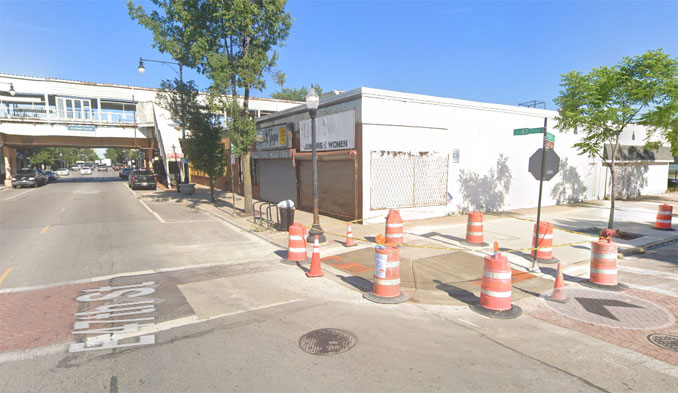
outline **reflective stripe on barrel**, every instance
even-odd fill
[[[512,272],[507,257],[501,255],[501,252],[493,256],[485,256],[483,274],[481,285],[480,304],[487,309],[498,311],[505,311],[511,309],[511,296]]]
[[[613,242],[592,241],[591,246],[590,273],[590,281],[596,284],[613,286],[618,284],[617,257],[617,243]]]
[[[553,225],[547,222],[540,222],[539,229],[539,238],[537,244],[538,250],[532,250],[530,255],[535,256],[539,259],[548,260],[552,259],[553,231]],[[535,243],[535,238],[537,235],[537,227],[535,223],[534,227],[531,247],[534,247]]]
[[[659,205],[659,210],[657,214],[656,219],[654,226],[655,228],[666,229],[670,229],[671,227],[672,214],[673,206],[667,204]]]
[[[388,244],[403,244],[403,221],[400,215],[398,210],[390,209],[386,218],[385,235]]]
[[[400,281],[399,258],[399,251],[397,247],[389,246],[382,248],[375,248],[375,268],[373,280],[373,294],[382,297],[396,297],[400,295]]]
[[[307,255],[305,233],[305,229],[302,225],[298,223],[293,223],[289,228],[288,256],[287,260],[294,261],[307,261]]]
[[[483,213],[476,211],[472,211],[468,216],[466,238],[467,243],[479,244],[483,244]]]

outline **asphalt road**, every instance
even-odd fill
[[[9,189],[0,193],[0,246],[3,251],[0,275],[11,267],[11,272],[0,285],[0,289],[38,286],[124,273],[196,265],[233,262],[239,263],[271,255],[273,249],[242,234],[201,211],[181,205],[172,206],[157,200],[142,200],[150,191],[131,191],[123,180],[118,179],[118,173],[111,170],[107,172],[94,171],[93,175],[84,175],[74,172],[68,177],[36,189]]]
[[[277,248],[202,211],[167,199],[162,192],[132,191],[112,172],[97,174],[90,177],[77,175],[34,190],[5,190],[0,193],[0,235],[2,251],[0,293],[0,392],[87,392],[300,391],[377,391],[390,392],[473,391],[477,392],[672,391],[678,380],[671,367],[577,332],[527,316],[512,320],[491,320],[469,311],[468,307],[426,306],[410,302],[396,306],[373,304],[335,277],[308,279],[297,265],[281,262]],[[354,335],[354,346],[341,353],[325,356],[310,354],[301,349],[301,336],[320,328],[341,329]],[[142,301],[147,310],[121,318],[146,317],[144,330],[127,335],[100,329],[114,325],[109,321],[92,321],[75,313],[103,315],[98,307],[119,307],[121,303],[138,311],[131,303]],[[655,268],[672,272],[661,253],[638,256],[637,265],[648,264],[641,259],[660,255]],[[101,348],[96,340],[117,340],[113,349]],[[13,340],[22,349],[2,350],[2,345]],[[88,328],[75,327],[83,319],[91,321]],[[154,339],[141,346],[141,334]]]

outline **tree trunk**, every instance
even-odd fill
[[[244,187],[245,213],[248,215],[252,214],[252,182],[251,175],[250,162],[251,152],[246,153],[248,154],[241,156],[242,169],[243,171]]]
[[[215,184],[213,179],[210,175],[209,179],[210,195],[210,199],[211,203],[215,203],[214,187],[214,183]]]
[[[245,214],[252,214],[252,182],[251,175],[250,162],[251,152],[248,151],[244,157],[243,166],[244,192],[245,204]],[[248,109],[249,103],[249,88],[245,87],[244,91],[243,104],[243,110],[245,118],[249,118],[249,113]]]

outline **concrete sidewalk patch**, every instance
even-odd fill
[[[280,287],[279,272],[273,270],[272,272],[258,273],[230,277],[226,277],[180,285],[178,286],[182,293],[197,315],[199,319],[207,319],[211,317],[259,308],[271,304],[276,304],[303,299],[301,296],[287,289]]]

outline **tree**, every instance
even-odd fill
[[[250,125],[241,119],[249,118],[249,98],[251,89],[262,90],[265,86],[264,73],[271,71],[276,64],[277,54],[273,48],[281,44],[288,37],[292,17],[284,9],[287,0],[151,0],[162,12],[153,11],[149,14],[140,6],[135,6],[131,0],[128,4],[129,15],[154,33],[154,46],[164,53],[168,53],[181,64],[194,67],[212,81],[211,91],[220,95],[231,94],[231,103],[238,101],[238,91],[242,92],[241,115],[229,117],[229,134],[234,145],[249,146],[247,150],[239,151],[243,165],[245,204],[245,213],[251,213],[252,190],[250,170],[250,151],[253,144]],[[235,109],[232,104],[222,105],[222,110]]]
[[[580,141],[574,145],[579,153],[600,158],[610,170],[611,186],[610,198],[611,202],[608,228],[612,228],[614,223],[615,197],[615,160],[620,149],[619,136],[629,124],[638,123],[650,124],[657,130],[675,130],[675,104],[676,100],[675,91],[677,72],[676,60],[657,50],[633,57],[626,57],[617,65],[610,67],[606,66],[595,68],[588,74],[575,71],[562,75],[561,82],[563,89],[554,101],[559,107],[556,128],[564,132],[571,130],[581,135]],[[605,145],[610,146],[606,155]]]
[[[188,130],[187,135],[183,142],[183,148],[186,155],[195,169],[207,174],[209,181],[211,203],[215,202],[214,188],[216,180],[224,175],[224,171],[228,162],[228,154],[222,141],[225,131],[219,122],[219,117],[209,112],[210,108],[206,105],[201,105],[198,88],[193,81],[182,82],[178,80],[172,81],[163,81],[161,93],[159,97],[160,104],[168,110],[173,118],[179,119],[179,124]]]
[[[285,88],[281,86],[280,92],[275,92],[271,94],[271,98],[284,100],[301,101],[305,101],[308,90],[304,85],[300,88]],[[317,85],[311,85],[313,89],[315,89],[319,96],[323,95],[322,94],[322,88]]]
[[[125,161],[125,156],[123,152],[123,149],[119,148],[108,148],[104,155],[105,158],[111,159],[112,162],[116,162],[117,163]]]

